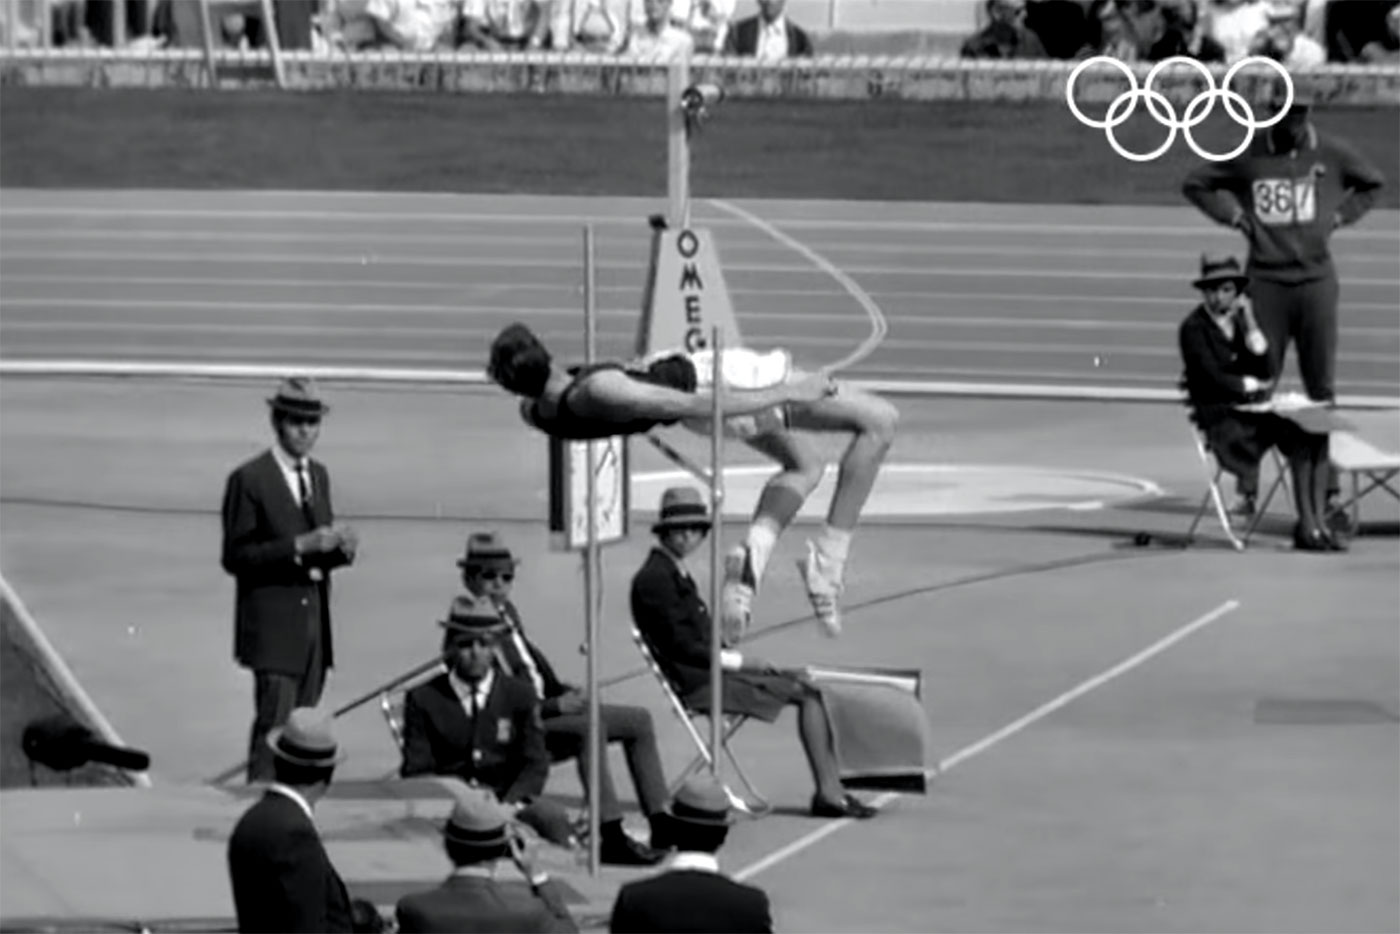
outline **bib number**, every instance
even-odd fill
[[[1274,226],[1312,222],[1316,216],[1316,187],[1314,178],[1306,177],[1297,179],[1259,179],[1253,182],[1252,188],[1254,213],[1262,223]]]

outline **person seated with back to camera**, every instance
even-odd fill
[[[1241,410],[1240,405],[1267,400],[1273,378],[1268,341],[1256,321],[1249,297],[1242,292],[1249,281],[1236,257],[1205,255],[1201,258],[1201,275],[1191,284],[1202,292],[1203,301],[1179,325],[1179,345],[1184,367],[1182,382],[1194,422],[1201,430],[1218,462],[1235,476],[1252,477],[1256,489],[1260,458],[1276,445],[1288,459],[1298,520],[1294,530],[1295,548],[1307,551],[1345,550],[1345,546],[1325,525],[1328,451],[1328,435],[1309,433],[1292,420],[1273,413]]]
[[[461,596],[452,603],[447,619],[439,623],[444,629],[442,652],[448,671],[406,692],[403,713],[403,744],[400,776],[447,775],[491,791],[519,821],[536,829],[542,837],[564,847],[576,844],[567,814],[558,804],[541,799],[550,767],[538,701],[532,686],[497,669],[499,639],[507,627],[497,608],[487,601]]]

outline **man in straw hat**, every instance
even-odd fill
[[[1205,162],[1185,177],[1182,194],[1211,219],[1241,231],[1249,250],[1246,266],[1257,319],[1269,345],[1270,368],[1276,380],[1282,372],[1289,341],[1296,342],[1298,367],[1306,393],[1314,401],[1332,403],[1335,399],[1335,375],[1340,285],[1329,247],[1333,231],[1358,222],[1374,205],[1384,184],[1384,175],[1348,143],[1318,130],[1309,118],[1315,90],[1300,81],[1294,83],[1294,101],[1283,120],[1258,134],[1245,154],[1225,162]],[[1281,107],[1286,99],[1284,85],[1275,84],[1275,107]],[[1329,494],[1338,491],[1335,475],[1329,475]],[[1345,521],[1345,511],[1338,511],[1335,518]]]
[[[454,600],[444,621],[442,651],[448,671],[409,691],[405,697],[401,776],[448,775],[489,790],[514,814],[556,844],[569,845],[573,842],[567,814],[558,805],[539,799],[547,780],[550,764],[537,700],[529,684],[497,670],[498,643],[507,626],[492,603],[464,595]]]
[[[238,466],[227,478],[222,506],[222,568],[236,579],[235,626],[235,659],[254,674],[255,715],[251,731],[247,775],[249,783],[272,778],[272,756],[264,741],[270,730],[284,722],[292,709],[319,704],[327,672],[333,665],[330,571],[354,561],[358,540],[353,528],[334,521],[329,474],[325,466],[309,456],[318,438],[322,418],[329,410],[309,378],[296,377],[285,380],[268,403],[275,441],[270,449]]]
[[[577,757],[579,777],[587,789],[588,736],[587,695],[581,690],[560,680],[545,654],[526,636],[518,608],[510,598],[518,563],[509,547],[494,533],[475,533],[467,539],[465,554],[457,561],[467,592],[498,607],[506,627],[498,643],[498,657],[508,674],[530,683],[539,699],[546,744],[553,763]],[[600,719],[605,743],[620,743],[637,791],[640,809],[651,820],[665,808],[667,791],[651,715],[644,707],[600,704]],[[606,755],[599,758],[600,842],[601,861],[614,865],[652,865],[660,861],[662,854],[634,840],[623,829],[623,814]]]
[[[774,929],[768,897],[761,889],[734,881],[721,873],[716,854],[727,838],[731,815],[727,794],[710,773],[703,772],[686,782],[677,792],[667,815],[668,833],[676,849],[662,874],[625,884],[619,891],[612,910],[609,930],[618,934],[637,932],[769,932]]]
[[[1235,257],[1202,255],[1200,276],[1191,284],[1202,292],[1203,301],[1180,324],[1179,344],[1184,366],[1182,388],[1186,391],[1193,418],[1220,464],[1240,479],[1241,490],[1250,496],[1257,490],[1260,458],[1272,447],[1278,446],[1289,462],[1298,519],[1294,532],[1295,547],[1310,551],[1343,550],[1344,544],[1327,529],[1324,519],[1328,469],[1328,436],[1324,431],[1312,433],[1288,418],[1269,412],[1242,411],[1238,406],[1267,398],[1273,375],[1269,341],[1256,322],[1249,298],[1242,293],[1249,281]]]
[[[711,645],[711,617],[684,559],[701,545],[711,526],[708,509],[699,492],[689,486],[664,490],[654,531],[659,541],[631,582],[632,618],[666,676],[688,709],[706,713],[712,706],[710,671]],[[740,713],[772,723],[787,705],[797,708],[798,732],[816,787],[809,812],[816,817],[872,818],[877,811],[843,790],[829,721],[819,689],[803,676],[776,668],[750,654],[727,648],[721,650],[723,705],[725,713]]]
[[[291,711],[284,724],[271,730],[264,739],[273,757],[273,779],[263,796],[240,818],[228,842],[227,859],[239,932],[352,932],[352,904],[344,883],[329,860],[314,823],[313,808],[329,789],[336,764],[343,760],[331,730],[330,718],[316,709],[298,708]]]
[[[722,410],[728,431],[782,468],[764,486],[744,543],[726,555],[723,616],[734,629],[749,627],[752,604],[776,542],[821,480],[826,464],[806,433],[849,435],[825,522],[797,566],[818,623],[828,635],[837,636],[841,627],[839,603],[852,534],[895,435],[898,413],[889,401],[822,373],[810,374],[795,368],[787,351],[757,352],[744,347],[722,352]],[[625,363],[607,362],[565,370],[555,365],[548,350],[529,328],[517,322],[500,332],[492,344],[488,373],[497,384],[521,398],[521,414],[530,425],[554,437],[577,439],[636,434],[678,423],[707,432],[712,407],[713,352],[676,350]]]
[[[455,804],[444,826],[444,846],[454,871],[437,889],[403,896],[396,907],[398,930],[405,934],[439,932],[572,932],[578,930],[557,885],[546,873],[536,871],[523,837],[510,826],[510,815],[489,792],[450,781]],[[498,879],[498,860],[509,856],[524,877],[524,881]]]

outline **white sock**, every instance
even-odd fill
[[[850,548],[852,536],[851,530],[839,529],[824,524],[814,542],[817,551],[819,555],[837,568],[844,567]]]
[[[778,526],[764,518],[759,518],[753,522],[749,529],[746,540],[749,551],[751,565],[756,582],[761,581],[774,548],[779,534]]]

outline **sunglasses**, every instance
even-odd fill
[[[499,580],[508,583],[513,582],[515,576],[514,572],[505,572],[490,570],[485,570],[478,572],[481,579],[488,582]]]
[[[322,419],[318,416],[307,416],[289,415],[284,418],[285,422],[291,425],[298,425],[319,426]]]
[[[454,649],[489,648],[495,646],[497,639],[493,636],[455,636],[452,640],[451,644]]]

